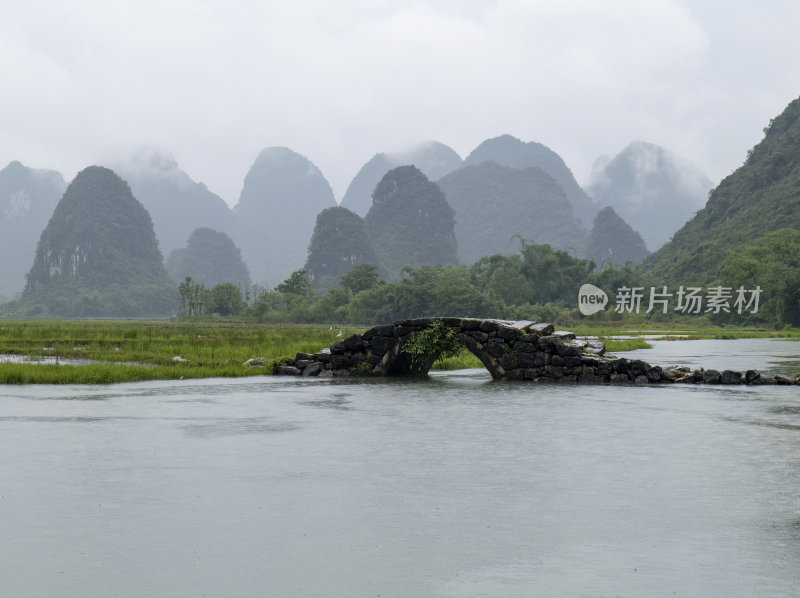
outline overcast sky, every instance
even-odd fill
[[[748,149],[761,140],[763,127],[800,93],[800,5],[796,0],[405,0],[401,2],[380,0],[137,0],[133,2],[79,0],[0,0],[0,167],[15,159],[31,167],[57,169],[69,180],[84,167],[149,146],[170,152],[188,174],[235,205],[247,170],[263,147],[284,145],[310,158],[328,178],[339,200],[358,169],[377,151],[401,151],[426,140],[438,140],[465,156],[484,139],[509,133],[525,141],[541,141],[563,157],[579,182],[583,184],[597,155],[617,153],[633,139],[659,144],[692,161],[716,182],[741,164]]]

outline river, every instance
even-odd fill
[[[800,387],[654,386],[650,387],[564,386],[492,382],[485,371],[469,370],[434,374],[427,381],[339,381],[260,377],[250,379],[155,382],[101,386],[0,386],[0,577],[3,595],[16,597],[350,597],[529,597],[534,596],[735,597],[800,595]],[[654,348],[629,354],[663,366],[675,363],[787,373],[799,370],[797,343],[776,340],[656,342]]]

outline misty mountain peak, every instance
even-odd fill
[[[436,180],[461,167],[464,163],[456,151],[444,144],[436,141],[427,141],[407,150],[396,152],[379,153],[374,155],[359,171],[350,183],[341,204],[361,216],[365,216],[372,204],[372,193],[384,175],[394,168],[401,166],[414,166],[430,180]]]
[[[246,176],[238,204],[234,208],[236,239],[254,282],[265,285],[275,286],[304,265],[309,240],[314,230],[316,215],[324,209],[336,205],[331,186],[320,170],[307,158],[285,147],[269,147],[260,152]]]
[[[697,167],[660,146],[642,141],[633,141],[600,169],[592,173],[586,190],[597,202],[613,207],[618,214],[635,229],[639,231],[649,247],[658,248],[699,209],[703,206],[712,183]],[[655,219],[653,213],[659,213]]]
[[[0,296],[12,296],[21,292],[25,284],[25,274],[34,257],[37,239],[46,225],[66,186],[62,175],[55,171],[30,169],[18,161],[11,161],[0,173]]]
[[[588,227],[599,209],[597,205],[583,190],[576,181],[571,171],[561,157],[547,146],[537,142],[524,142],[508,133],[500,136],[486,140],[473,150],[465,160],[466,164],[479,164],[488,161],[511,168],[520,169],[535,167],[539,168],[556,180],[563,190],[572,206],[575,215]]]

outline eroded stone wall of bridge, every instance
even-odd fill
[[[527,321],[463,318],[421,318],[398,321],[392,324],[374,327],[362,334],[336,341],[328,348],[314,354],[299,353],[286,363],[275,368],[275,373],[281,375],[333,377],[368,377],[419,376],[427,374],[435,357],[415,368],[403,348],[408,340],[437,321],[441,321],[456,332],[461,343],[480,359],[494,380],[525,380],[537,382],[549,382],[641,384],[683,382],[717,384],[795,384],[795,378],[762,375],[753,369],[746,372],[707,370],[690,370],[685,368],[654,366],[640,360],[631,360],[606,356],[603,343],[576,339],[574,333],[555,330],[552,324]]]

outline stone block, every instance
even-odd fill
[[[480,322],[479,328],[481,331],[489,333],[492,332],[496,332],[500,328],[501,324],[498,320],[491,319],[487,319]]]
[[[741,372],[729,370],[724,370],[721,374],[721,383],[729,385],[736,385],[744,383],[743,377]]]
[[[482,343],[486,342],[489,338],[487,334],[483,332],[476,330],[465,333],[469,336],[479,342]]]
[[[541,367],[550,364],[551,360],[551,354],[545,352],[539,351],[534,354],[534,366]]]
[[[345,352],[356,353],[366,353],[366,348],[364,342],[361,335],[355,334],[344,340]]]
[[[520,367],[532,367],[536,365],[536,354],[528,352],[517,352],[517,361]]]
[[[517,356],[513,354],[509,354],[502,357],[498,359],[499,364],[507,371],[517,368],[520,365],[517,359]]]
[[[335,353],[332,357],[331,364],[333,370],[342,370],[346,369],[350,367],[354,364],[354,359],[352,356],[344,355],[336,355]]]
[[[379,325],[381,326],[376,326],[370,329],[363,334],[362,337],[366,342],[376,336],[388,337],[392,337],[395,335],[396,331],[395,327],[391,325]]]
[[[304,369],[302,373],[302,377],[318,376],[323,369],[322,364],[318,363],[319,362],[314,362]]]
[[[535,352],[537,347],[535,343],[530,342],[528,341],[518,340],[513,343],[513,349],[518,352]]]
[[[300,370],[293,366],[279,366],[275,368],[274,373],[277,375],[287,375],[296,376],[300,375]]]
[[[372,338],[371,345],[371,349],[374,354],[381,356],[398,343],[398,339],[397,338],[382,336],[376,336]]]
[[[642,375],[646,375],[649,369],[650,369],[650,365],[645,362],[641,360],[631,360],[630,363],[630,367],[629,371],[634,377]]]
[[[561,378],[563,375],[563,367],[559,366],[552,365],[548,365],[544,367],[544,375],[548,377],[555,378]]]
[[[614,363],[606,361],[600,361],[595,367],[594,365],[595,374],[601,377],[607,377],[611,376],[614,372]]]
[[[497,336],[507,341],[513,340],[521,336],[522,332],[518,329],[509,327],[501,326],[497,331]]]
[[[545,336],[552,335],[554,331],[554,326],[549,323],[536,323],[528,326],[528,331],[534,333],[539,336]]]
[[[506,350],[506,345],[501,342],[489,342],[483,347],[492,357],[496,358],[500,358],[505,354]]]
[[[460,326],[463,331],[471,331],[478,330],[482,321],[481,319],[469,318],[462,318]]]
[[[646,373],[647,378],[651,382],[661,382],[663,375],[663,369],[659,366],[653,366],[648,369]]]
[[[628,374],[630,368],[628,360],[624,358],[619,358],[613,362],[613,368],[616,373]]]

